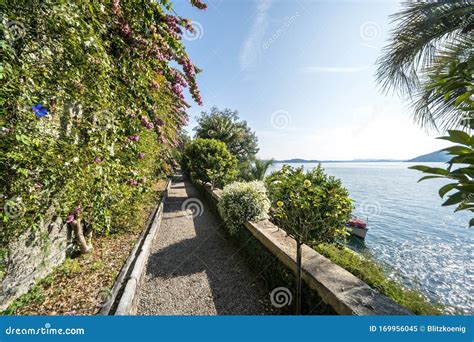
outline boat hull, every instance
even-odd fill
[[[368,229],[367,228],[363,228],[351,226],[352,227],[349,227],[351,231],[350,230],[350,234],[356,236],[360,238],[365,239],[366,235],[368,231]]]

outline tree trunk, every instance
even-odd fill
[[[302,250],[301,248],[302,244],[300,240],[296,240],[297,246],[297,279],[296,304],[296,313],[297,315],[301,315],[301,309],[302,289],[301,266],[301,258]]]
[[[75,236],[76,241],[80,248],[82,254],[89,253],[92,249],[92,245],[87,243],[84,233],[83,226],[80,220],[74,220],[74,221],[70,223],[73,229]]]

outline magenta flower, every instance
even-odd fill
[[[73,222],[75,218],[75,215],[71,214],[69,215],[68,215],[66,219],[66,223],[68,223],[68,224]]]
[[[141,159],[143,159],[145,157],[145,153],[141,152],[138,154],[138,158]]]
[[[164,126],[165,124],[163,120],[157,117],[157,118],[154,119],[154,123],[158,126]]]
[[[96,158],[95,156],[94,162],[97,163],[101,163],[102,162],[101,158],[97,156]]]
[[[139,141],[139,136],[137,135],[132,135],[127,138],[131,141]]]
[[[149,129],[153,129],[154,128],[154,124],[150,122],[148,122],[145,126],[145,128]]]

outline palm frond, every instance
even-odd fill
[[[405,9],[392,16],[392,23],[397,26],[391,33],[392,38],[388,45],[383,49],[383,55],[377,60],[378,67],[376,78],[384,91],[394,88],[404,95],[411,95],[411,92],[419,87],[419,79],[418,72],[432,64],[439,49],[447,42],[456,41],[460,35],[464,35],[465,23],[474,12],[474,1],[438,1],[436,2],[409,2],[405,4]]]

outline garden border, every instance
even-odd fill
[[[108,299],[103,305],[97,315],[133,315],[136,311],[136,294],[146,267],[147,261],[152,243],[155,238],[161,223],[165,201],[167,197],[169,189],[172,183],[172,178],[169,178],[162,196],[160,204],[156,207],[144,230],[141,234],[139,238],[117,277]]]
[[[310,289],[316,291],[323,301],[335,310],[338,315],[413,315],[412,312],[374,289],[353,274],[336,264],[307,245],[302,245],[302,279]],[[296,241],[285,233],[286,232],[268,220],[256,222],[245,221],[244,226],[263,246],[279,259],[282,264],[289,268],[292,273],[296,274],[297,267],[296,258]],[[195,184],[204,188],[206,192],[217,204],[220,200],[222,189],[213,189],[208,185]]]

